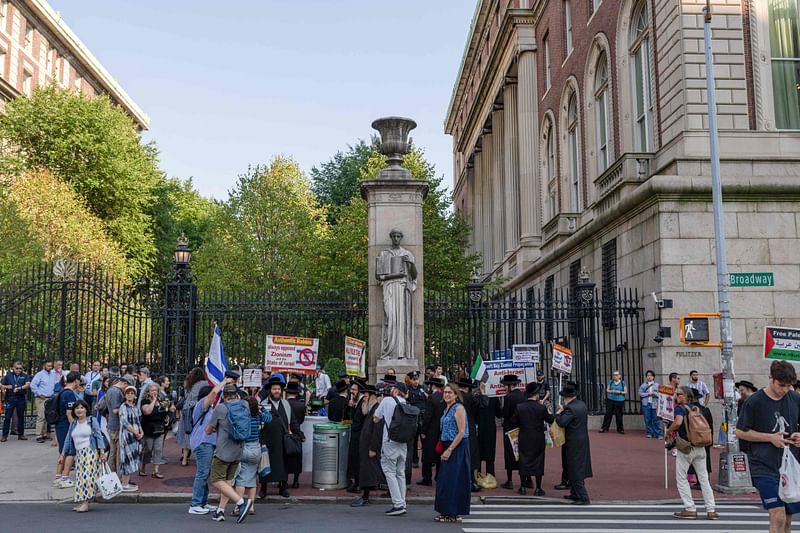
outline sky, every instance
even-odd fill
[[[293,157],[306,172],[361,139],[369,140],[373,119],[394,114],[413,118],[419,126],[411,134],[415,144],[423,149],[448,187],[452,185],[452,138],[444,133],[444,121],[477,0],[229,0],[225,2],[200,0],[49,0],[50,4],[150,118],[151,126],[144,139],[155,140],[161,152],[161,167],[170,177],[191,178],[201,194],[222,200],[248,165],[266,163],[277,153]]]

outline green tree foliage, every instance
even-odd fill
[[[337,216],[336,208],[350,203],[352,199],[359,196],[359,183],[361,179],[363,170],[375,146],[376,141],[374,137],[370,146],[362,139],[353,145],[349,145],[346,152],[339,151],[329,160],[323,163],[318,167],[312,167],[310,174],[312,185],[312,190],[316,196],[319,203],[327,208],[330,222],[335,224]]]
[[[209,237],[193,257],[193,268],[200,287],[250,290],[259,289],[274,290],[308,288],[315,286],[321,245],[327,234],[324,211],[318,207],[305,175],[294,161],[278,155],[267,165],[251,167],[245,174],[240,175],[227,201],[220,204],[218,214],[212,223]]]
[[[157,251],[153,236],[153,221],[148,209],[154,198],[154,191],[162,178],[157,166],[157,151],[153,144],[143,144],[131,118],[105,95],[90,98],[51,85],[36,89],[32,97],[20,97],[8,103],[5,109],[6,114],[0,122],[0,140],[14,149],[7,152],[0,161],[5,175],[14,175],[25,169],[45,168],[70,185],[83,200],[91,213],[102,220],[111,237],[120,245],[128,264],[128,271],[135,280],[151,274],[157,259]]]

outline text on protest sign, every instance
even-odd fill
[[[344,356],[347,375],[359,377],[365,377],[365,350],[366,342],[346,335],[345,340],[345,352]]]
[[[242,374],[240,379],[242,383],[240,384],[244,388],[252,387],[261,388],[261,369],[243,369]]]
[[[274,372],[281,371],[296,373],[314,374],[316,370],[319,339],[287,336],[276,336],[268,335],[265,359],[265,366],[269,368]]]
[[[534,344],[532,345],[512,345],[513,362],[517,363],[534,363],[538,364],[540,360],[540,344]]]
[[[658,388],[658,395],[657,416],[665,420],[674,421],[674,406],[675,408],[674,395],[675,389],[670,386],[660,385]]]
[[[764,357],[771,359],[782,359],[794,361],[800,361],[800,329],[771,326],[765,327],[764,353]]]
[[[570,349],[557,344],[552,344],[552,362],[551,369],[567,374],[571,373],[573,359],[572,352]]]
[[[503,396],[506,392],[506,386],[500,383],[504,375],[516,375],[520,380],[522,386],[535,380],[535,365],[532,363],[515,363],[510,360],[499,360],[497,361],[485,361],[484,364],[488,374],[488,378],[485,384],[485,388],[486,396],[491,397]]]

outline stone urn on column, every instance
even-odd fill
[[[414,179],[409,171],[401,166],[404,154],[410,152],[408,134],[417,124],[411,119],[399,117],[386,117],[375,120],[371,126],[381,134],[380,152],[387,157],[387,166],[376,178],[361,182],[361,194],[368,206],[369,305],[368,372],[372,380],[380,380],[388,368],[393,368],[399,378],[411,370],[422,370],[424,354],[423,302],[424,298],[422,206],[428,190],[428,182]]]

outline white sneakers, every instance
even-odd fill
[[[55,487],[61,489],[65,489],[74,487],[74,483],[72,480],[68,479],[62,479],[58,480],[54,480],[53,485]]]
[[[122,491],[125,492],[134,492],[138,491],[138,486],[130,484],[122,486]]]
[[[188,511],[188,514],[195,515],[204,515],[209,513],[210,511],[211,510],[204,507],[198,506],[191,506]]]

